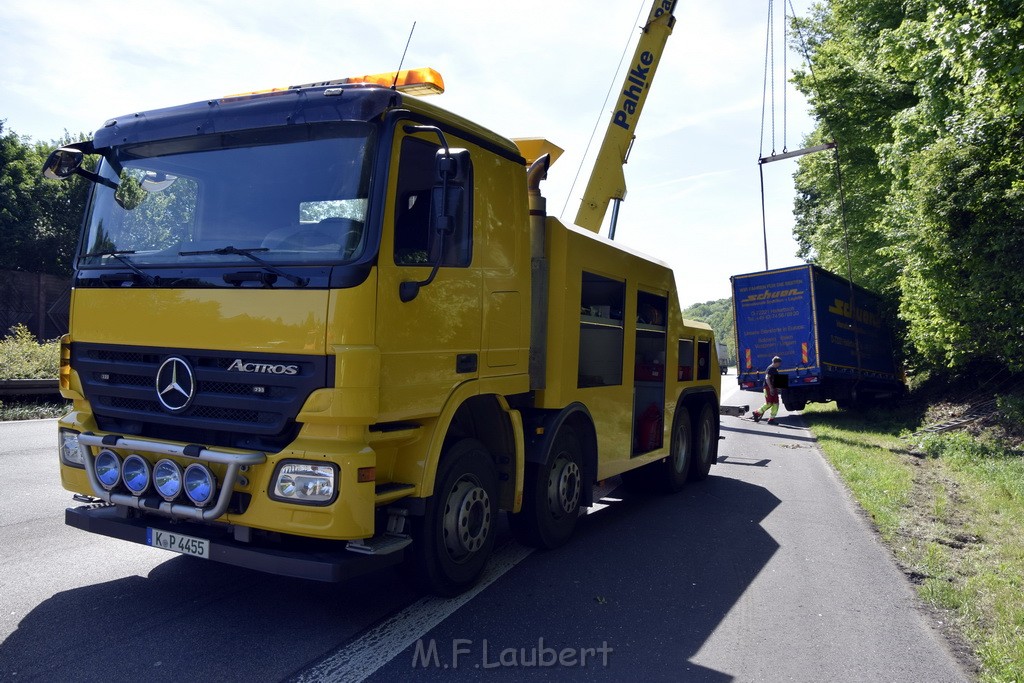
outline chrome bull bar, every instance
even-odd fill
[[[129,438],[114,434],[101,436],[86,432],[79,435],[78,440],[87,475],[96,497],[108,503],[125,506],[163,515],[167,517],[205,522],[218,519],[226,512],[242,467],[266,463],[267,456],[264,452],[232,453],[194,445],[182,446]],[[154,495],[137,496],[125,493],[107,491],[100,483],[95,470],[95,458],[90,447],[128,450],[167,456],[175,456],[201,462],[221,464],[227,466],[216,504],[208,508],[165,501]]]

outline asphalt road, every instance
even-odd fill
[[[59,484],[54,420],[0,425],[0,679],[23,681],[176,681],[181,679],[251,681],[497,679],[695,681],[969,681],[917,604],[913,592],[818,452],[810,434],[783,410],[776,427],[725,416],[719,462],[708,480],[672,496],[629,496],[609,481],[599,508],[584,518],[570,544],[553,552],[530,552],[509,541],[505,530],[483,587],[455,601],[417,596],[391,571],[338,586],[278,578],[91,535],[63,526],[63,508],[73,503]],[[754,403],[758,396],[733,392],[732,377],[723,379],[725,403]]]

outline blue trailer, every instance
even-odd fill
[[[877,295],[817,266],[805,265],[731,277],[736,340],[738,382],[742,389],[762,392],[765,371],[775,355],[782,358],[780,385],[783,403],[788,411],[802,410],[808,402],[836,401],[841,408],[853,407],[870,398],[887,398],[903,392],[904,384],[896,366],[890,329]]]

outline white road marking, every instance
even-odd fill
[[[305,682],[357,683],[366,679],[480,593],[496,580],[531,554],[535,550],[511,541],[494,552],[479,583],[462,595],[449,599],[430,596],[422,598],[347,644],[325,659],[299,674],[295,680]],[[594,490],[594,501],[602,500],[615,486],[605,482]],[[596,505],[587,510],[588,515],[607,506]]]

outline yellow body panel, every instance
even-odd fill
[[[551,291],[561,293],[549,300],[546,390],[537,393],[537,407],[558,409],[576,401],[585,405],[593,418],[598,440],[598,480],[667,456],[670,443],[670,431],[677,400],[683,391],[697,387],[714,389],[716,405],[720,394],[720,376],[715,355],[710,353],[705,379],[680,381],[678,373],[666,371],[662,397],[663,431],[661,447],[638,455],[633,454],[635,408],[634,399],[644,382],[636,378],[637,365],[628,361],[636,357],[639,336],[646,335],[655,339],[659,333],[644,331],[638,323],[638,299],[648,294],[663,299],[667,307],[664,329],[664,369],[680,366],[678,339],[688,339],[713,345],[713,333],[708,325],[682,320],[672,270],[666,265],[583,230],[549,218],[546,223],[547,251],[550,261]],[[610,329],[621,330],[621,380],[609,386],[581,386],[581,337],[594,317],[581,313],[581,303],[584,298],[584,273],[595,275],[621,285],[623,304],[621,323],[607,325]]]
[[[311,354],[324,354],[328,292],[323,290],[206,289],[104,288],[75,290],[72,302],[73,341],[143,346]]]

